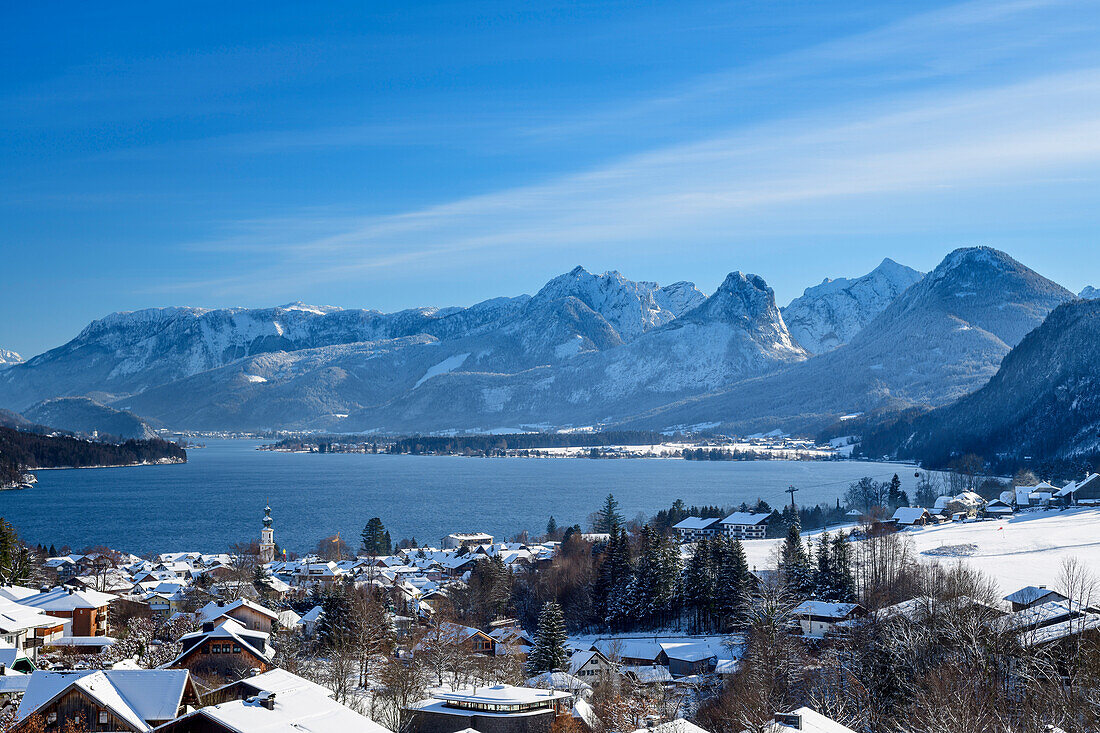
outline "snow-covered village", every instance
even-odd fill
[[[1095,0],[683,0],[673,1],[161,2],[0,2],[0,465],[0,733],[1100,733],[1100,3]]]
[[[318,554],[294,557],[280,547],[273,507],[257,512],[256,536],[223,552],[173,551],[143,557],[104,547],[52,555],[56,548],[22,546],[10,523],[0,526],[0,696],[4,730],[220,732],[320,731],[545,733],[635,731],[903,731],[982,730],[1027,730],[1019,721],[1044,720],[1044,730],[1083,730],[1100,669],[1100,474],[1058,486],[1023,475],[989,501],[973,490],[937,496],[930,507],[910,506],[894,482],[853,482],[836,526],[802,532],[799,509],[687,507],[679,500],[644,523],[625,520],[611,494],[585,527],[548,524],[544,536],[506,541],[467,528],[429,545],[395,547],[381,518],[370,518],[359,537],[323,539]]]

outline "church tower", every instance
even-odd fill
[[[259,554],[261,563],[268,563],[273,561],[275,556],[275,545],[273,535],[271,512],[270,506],[266,506],[264,511],[263,526],[259,548]]]

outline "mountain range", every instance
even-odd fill
[[[1078,300],[1057,307],[1041,325],[1030,333],[1008,354],[994,376],[983,387],[949,405],[868,431],[864,436],[863,452],[868,455],[918,459],[929,466],[945,466],[953,456],[969,453],[981,455],[997,466],[1068,464],[1092,459],[1100,453],[1100,300]]]
[[[984,385],[1007,353],[1053,309],[1076,296],[995,249],[969,248],[952,252],[927,276],[888,259],[862,278],[827,280],[780,309],[769,286],[760,276],[733,271],[709,297],[687,281],[669,285],[629,280],[616,271],[596,275],[580,267],[551,280],[533,296],[494,298],[467,308],[420,308],[390,313],[294,303],[267,309],[163,308],[113,314],[92,323],[67,344],[0,371],[0,406],[19,412],[60,397],[80,397],[178,429],[283,429],[402,432],[482,431],[616,425],[654,429],[815,430],[845,415],[887,408],[944,405]]]

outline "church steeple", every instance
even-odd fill
[[[271,512],[270,506],[265,506],[263,522],[263,528],[261,532],[261,540],[259,546],[260,561],[263,563],[269,563],[274,560],[275,552],[275,547],[273,535]]]

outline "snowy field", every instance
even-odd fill
[[[904,530],[920,560],[930,562],[953,562],[961,560],[983,571],[996,579],[1002,591],[1007,594],[1027,585],[1057,586],[1061,564],[1065,558],[1077,557],[1100,576],[1100,508],[1074,508],[1062,510],[1025,511],[1004,519],[965,523],[952,523],[930,527]],[[775,567],[776,549],[782,540],[758,540],[744,542],[749,565],[762,569]],[[814,538],[819,532],[806,534]]]
[[[797,460],[829,458],[850,455],[852,446],[846,446],[842,449],[827,445],[823,446],[806,443],[793,444],[740,442],[731,444],[709,445],[687,442],[670,442],[645,445],[612,445],[599,447],[601,451],[619,454],[626,457],[678,458],[682,450],[703,449],[765,454],[774,459]],[[591,447],[557,447],[536,449],[545,454],[562,457],[578,457],[585,456],[591,451]]]

